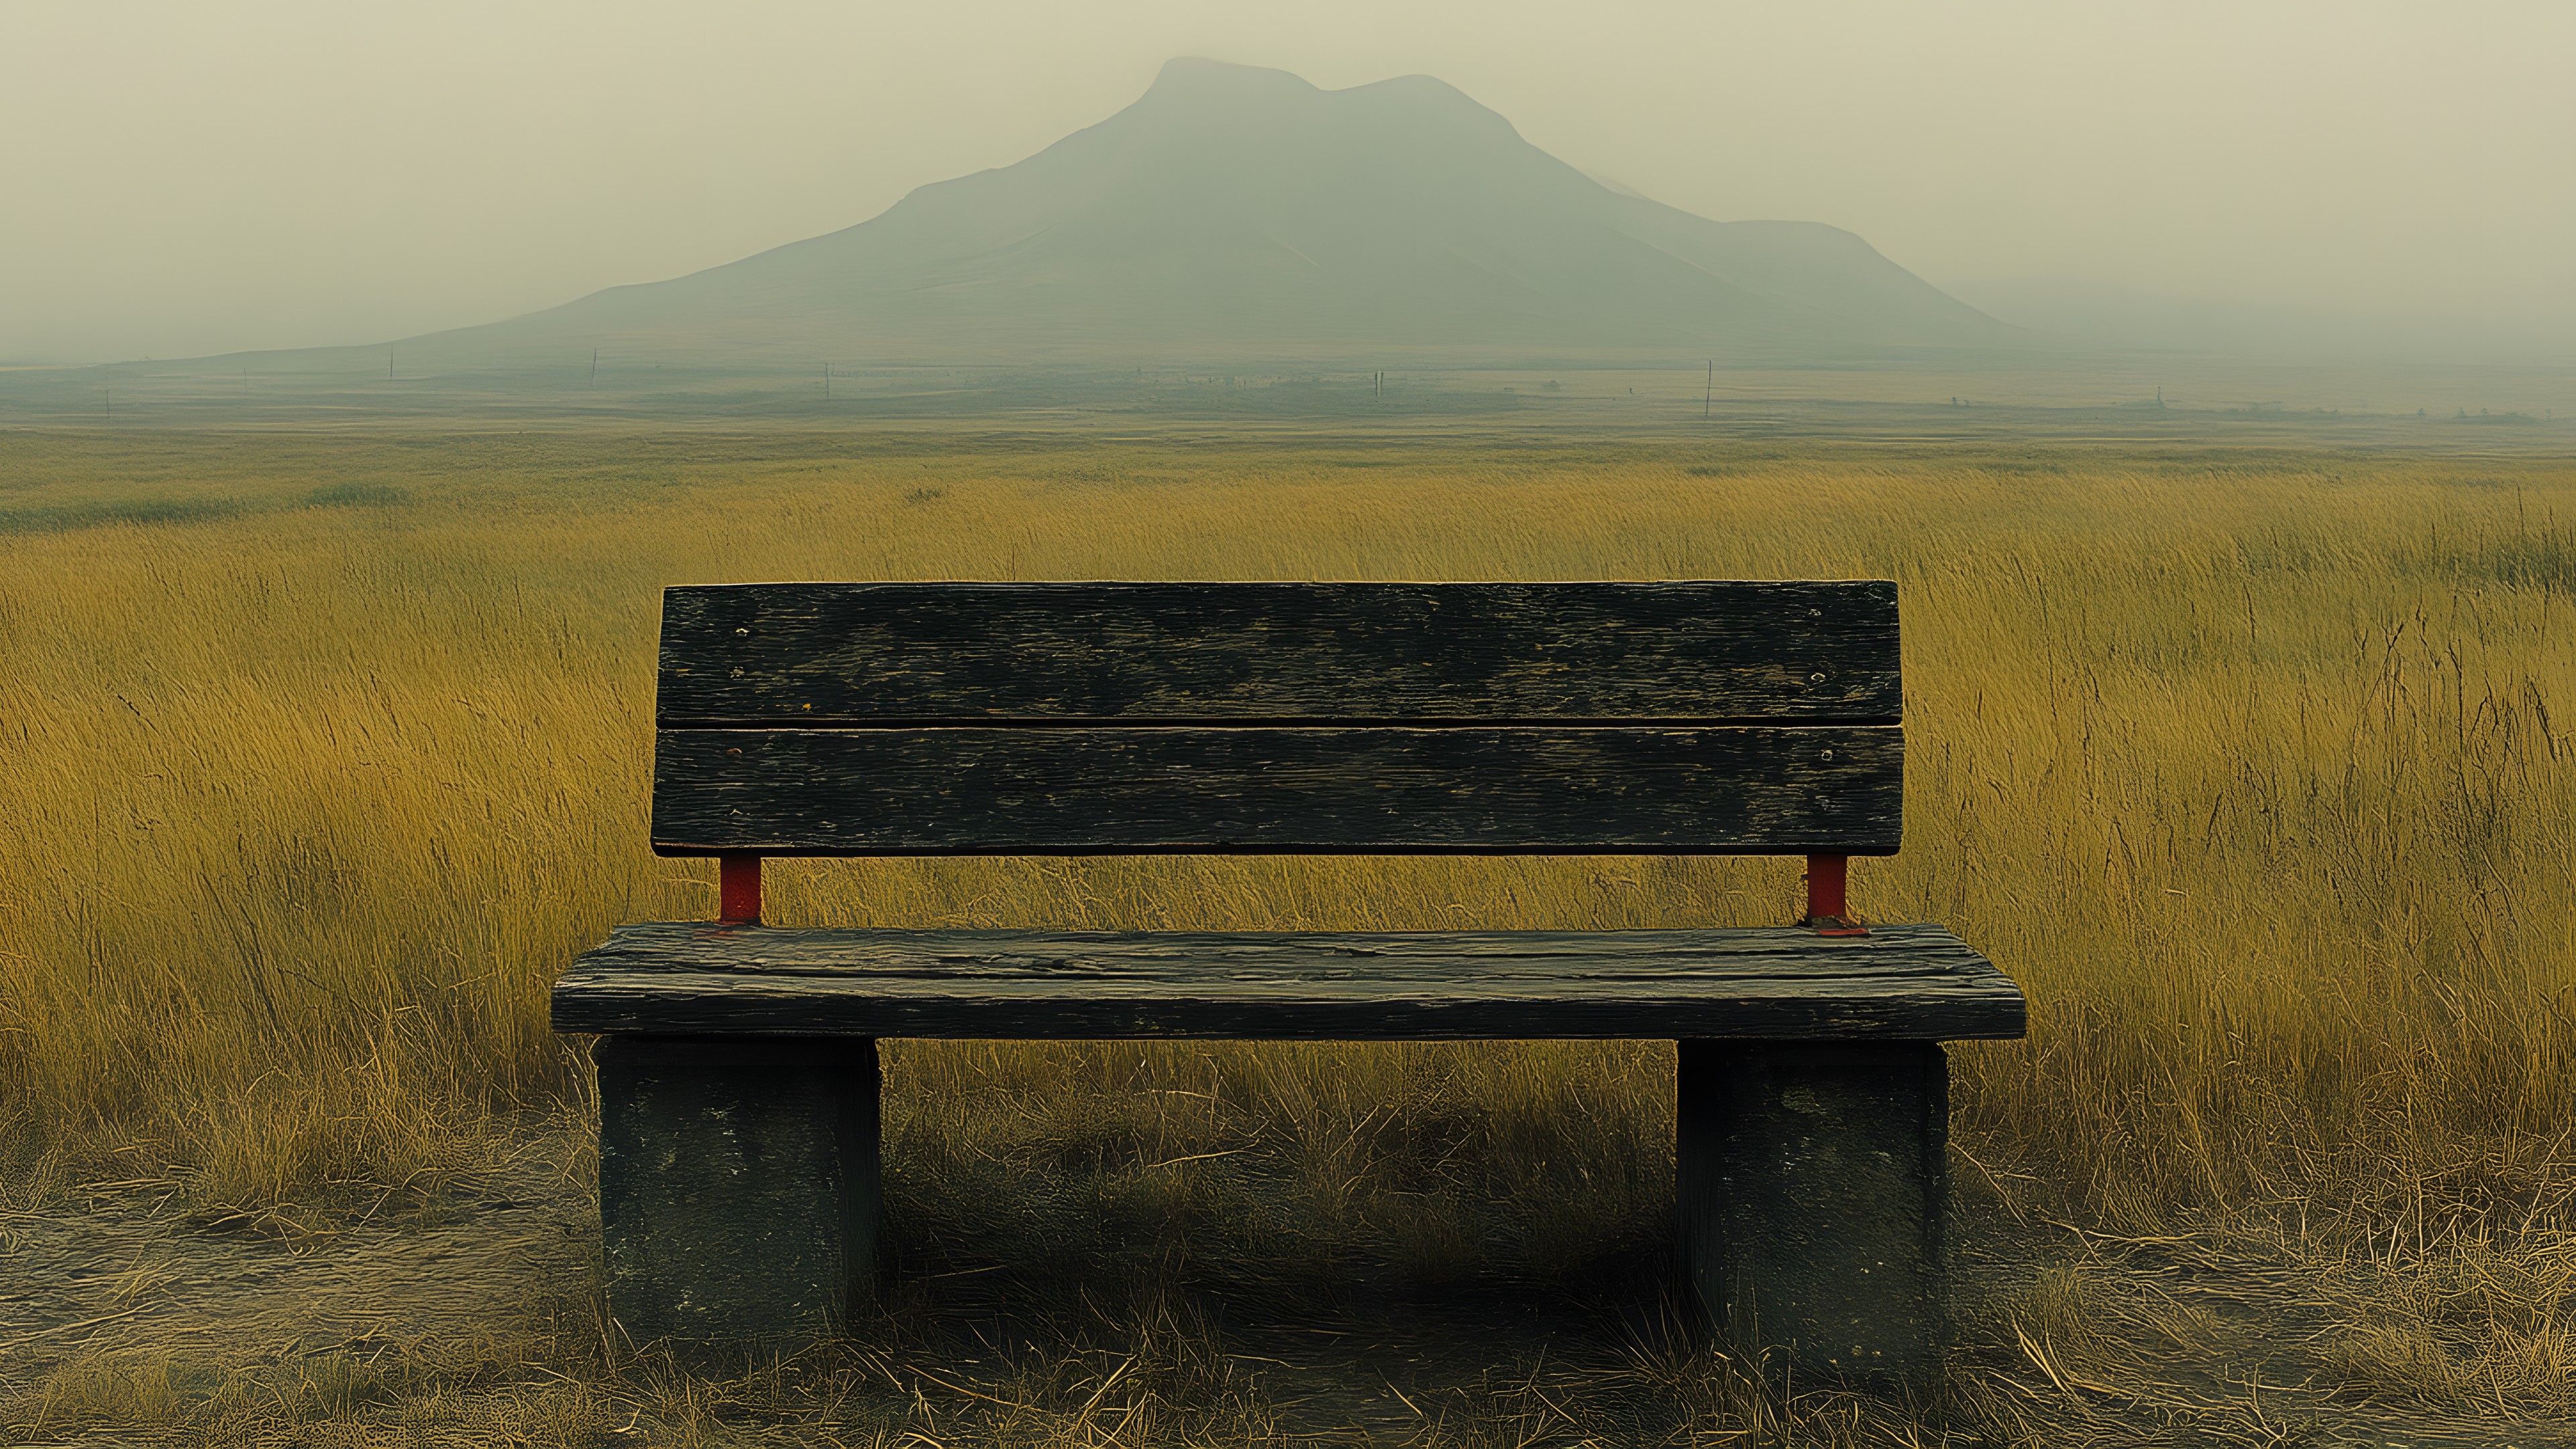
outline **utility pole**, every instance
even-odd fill
[[[105,427],[112,431],[113,423],[112,389],[103,389],[105,404]]]
[[[595,387],[598,362],[598,349],[594,347],[591,357],[589,375],[589,385]]]
[[[389,343],[388,350],[388,382],[394,380],[395,356],[395,345]]]
[[[1383,385],[1383,373],[1380,369],[1373,374],[1373,397],[1382,399]]]
[[[1711,411],[1713,404],[1713,358],[1708,361],[1707,379],[1704,391],[1703,421],[1708,420],[1711,416]]]
[[[823,365],[824,393],[825,401],[829,401],[831,397],[831,366],[827,360]]]

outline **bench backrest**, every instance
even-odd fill
[[[1890,581],[1495,584],[1343,583],[865,583],[674,587],[665,592],[651,834],[663,855],[1125,854],[1178,852],[1887,854],[1900,845],[1903,747],[1896,588]]]

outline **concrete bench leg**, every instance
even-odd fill
[[[754,1352],[790,1351],[834,1331],[874,1301],[879,1255],[879,1070],[876,1043],[871,1039],[617,1036],[601,1040],[596,1051],[601,1116],[599,1177],[609,1311],[632,1343]]]
[[[1755,1043],[1679,1042],[1677,1180],[1682,1241],[1690,1283],[1713,1322],[1742,1352],[1765,1353],[1769,1373],[1797,1385],[1852,1384],[1928,1396],[1939,1386],[1948,1333],[1945,1259],[1947,1064],[1935,1043]]]

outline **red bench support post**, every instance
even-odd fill
[[[762,858],[755,854],[725,854],[720,857],[720,894],[719,921],[726,924],[759,924],[762,912]]]
[[[1852,919],[1846,903],[1847,857],[1836,855],[1814,855],[1808,857],[1806,874],[1807,906],[1802,926],[1818,935],[1829,937],[1855,937],[1868,935],[1867,928]]]

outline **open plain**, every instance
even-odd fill
[[[1119,1445],[1372,1440],[1429,1444],[2576,1444],[2576,465],[2558,427],[2428,433],[2411,417],[2330,426],[2085,414],[2057,427],[1969,427],[1947,409],[1828,419],[1794,409],[1649,432],[1219,420],[1126,429],[806,420],[756,433],[559,422],[533,431],[15,429],[0,436],[0,1437],[13,1443]],[[901,1264],[882,1318],[789,1363],[692,1374],[621,1342],[598,1309],[585,1048],[546,1029],[553,976],[617,921],[712,915],[714,866],[645,851],[654,629],[663,584],[797,578],[1649,579],[1812,576],[1900,581],[1910,697],[1906,850],[1854,866],[1854,905],[1869,919],[1946,921],[2029,989],[2031,1038],[1953,1049],[1962,1332],[1949,1402],[1895,1407],[1801,1386],[1767,1395],[1659,1299],[1671,1188],[1670,1049],[1615,1044],[888,1046],[888,1216]],[[1797,861],[1589,858],[779,862],[769,908],[782,923],[1397,929],[1771,924],[1795,914]]]

